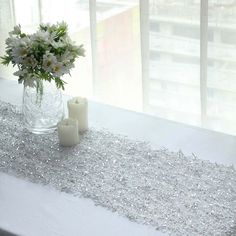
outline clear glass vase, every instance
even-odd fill
[[[24,86],[23,99],[22,109],[23,115],[23,120],[25,128],[29,130],[30,132],[38,134],[52,133],[56,128],[58,122],[64,118],[64,108],[61,91],[62,90],[58,89],[53,81],[51,83],[44,81],[39,84],[41,86],[36,87]]]

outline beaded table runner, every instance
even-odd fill
[[[30,180],[31,182],[50,185],[59,190],[92,199],[96,204],[127,217],[131,220],[139,223],[151,225],[157,229],[170,234],[183,236],[188,235],[194,236],[199,235],[236,235],[235,223],[236,209],[236,172],[234,168],[203,161],[193,156],[187,157],[180,152],[173,152],[166,150],[156,150],[151,148],[148,143],[130,140],[126,137],[103,130],[91,129],[81,137],[81,141],[78,146],[71,148],[64,148],[59,146],[56,132],[49,135],[37,135],[31,134],[22,128],[22,116],[15,106],[0,101],[0,171]]]

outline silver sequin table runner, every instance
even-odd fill
[[[236,172],[234,168],[203,161],[193,156],[186,157],[180,152],[171,152],[167,150],[154,150],[147,143],[131,140],[124,136],[113,134],[107,131],[92,129],[83,135],[81,142],[78,146],[71,148],[63,148],[58,145],[57,134],[43,135],[32,135],[22,128],[22,118],[20,112],[12,105],[0,101],[0,171],[14,175],[18,177],[27,179],[35,183],[50,185],[59,190],[92,199],[96,204],[127,217],[131,220],[139,223],[151,225],[157,229],[172,235],[188,236],[236,235],[235,217],[236,213]]]

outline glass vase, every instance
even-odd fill
[[[23,114],[23,122],[26,129],[33,133],[40,134],[52,133],[57,127],[57,123],[64,118],[64,107],[62,97],[61,90],[56,87],[54,80],[50,83],[46,81],[40,81],[37,87],[24,86],[22,110]]]

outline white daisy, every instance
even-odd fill
[[[57,60],[56,56],[55,56],[51,53],[47,51],[45,55],[43,57],[43,69],[48,72],[53,72],[54,69],[56,64],[57,64]]]
[[[38,63],[34,56],[32,55],[23,59],[24,61],[25,66],[28,67],[35,68],[36,67]]]
[[[61,62],[58,62],[58,63],[54,65],[53,71],[53,75],[57,77],[59,77],[65,74],[65,68]]]
[[[11,54],[13,58],[13,61],[17,64],[18,64],[22,63],[24,59],[27,55],[28,51],[27,52],[27,48],[23,47],[14,47],[12,50]]]
[[[45,41],[47,43],[51,43],[52,39],[49,32],[45,31],[37,31],[37,32],[31,35],[30,38],[32,41]]]

